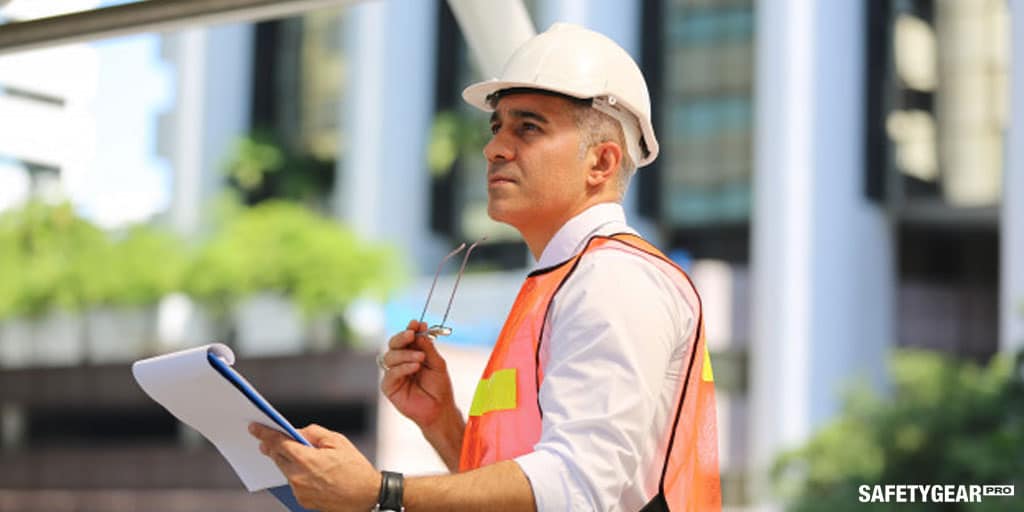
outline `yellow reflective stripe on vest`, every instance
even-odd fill
[[[481,379],[475,392],[469,414],[471,416],[480,416],[489,412],[495,411],[515,409],[517,401],[516,382],[516,368],[498,370],[493,372],[490,378]]]
[[[708,351],[705,346],[703,365],[702,372],[702,379],[707,382],[713,382],[713,374],[710,356]]]

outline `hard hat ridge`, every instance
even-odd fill
[[[463,92],[464,100],[483,111],[494,111],[493,100],[500,98],[502,91],[527,89],[552,92],[573,98],[593,100],[592,106],[616,119],[621,125],[626,139],[627,151],[638,167],[650,164],[658,155],[658,144],[653,131],[649,93],[642,73],[630,55],[610,38],[591,30],[567,23],[556,23],[546,31],[532,38],[518,48],[506,63],[500,77],[470,85]]]

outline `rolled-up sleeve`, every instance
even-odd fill
[[[662,272],[639,257],[611,249],[587,254],[553,301],[540,356],[545,375],[538,396],[542,414],[542,436],[534,451],[516,459],[532,485],[538,511],[594,510],[618,510],[622,502],[635,503],[653,482],[643,480],[659,449],[660,434],[665,429],[672,406],[674,382],[678,382],[678,362],[694,321],[693,311]]]

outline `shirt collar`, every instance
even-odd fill
[[[556,265],[568,259],[583,248],[583,244],[586,240],[595,235],[607,235],[624,232],[635,233],[626,223],[625,214],[621,205],[617,203],[600,203],[585,210],[569,220],[559,229],[545,247],[535,268],[544,268]]]

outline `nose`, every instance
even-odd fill
[[[483,149],[483,153],[486,159],[490,164],[501,160],[507,161],[512,159],[514,155],[514,151],[502,129],[499,129],[498,133],[493,134],[490,139]]]

